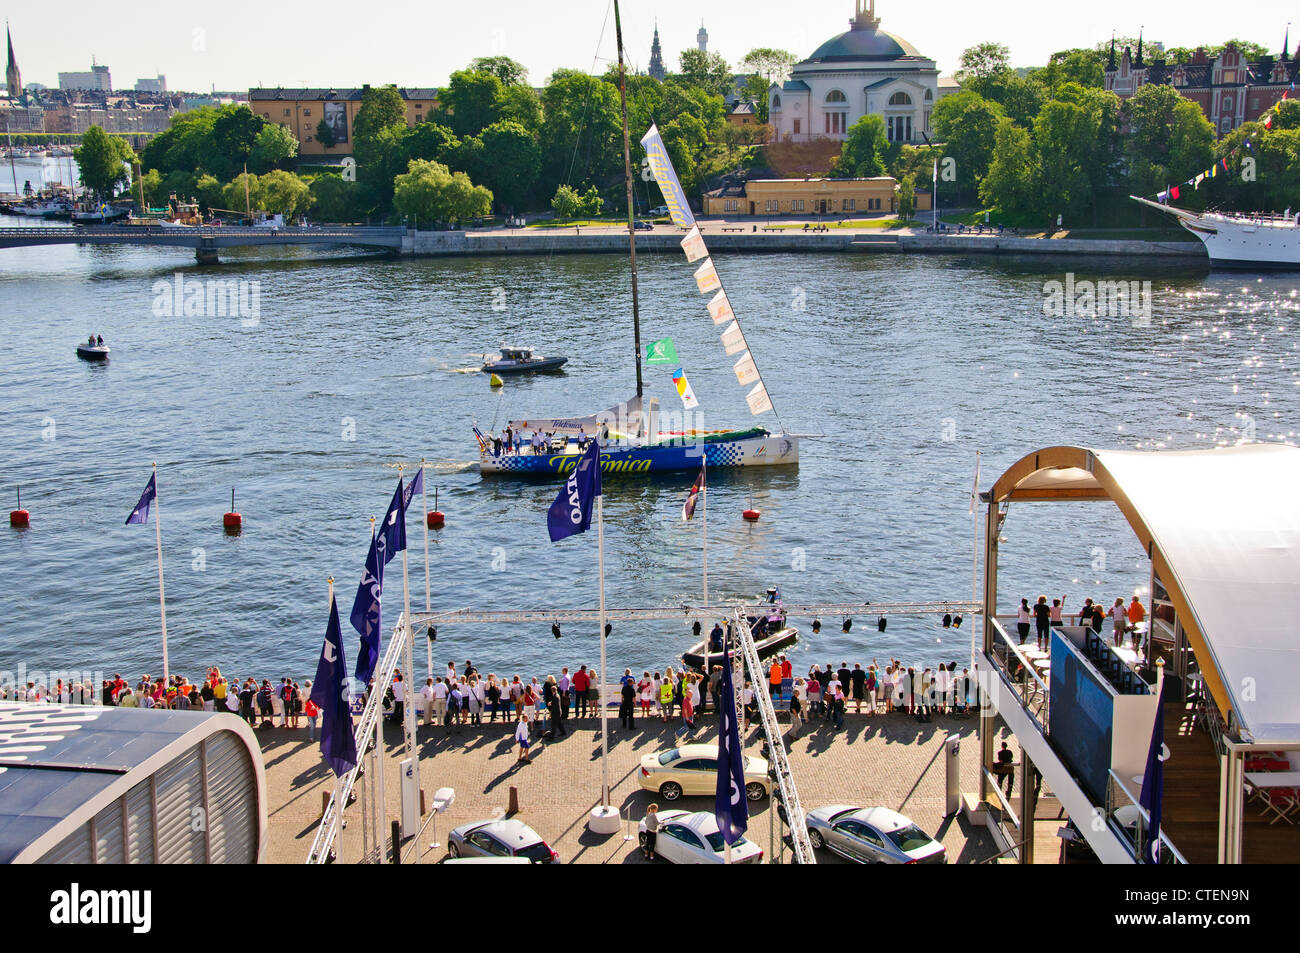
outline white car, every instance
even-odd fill
[[[806,821],[810,842],[814,848],[826,848],[852,861],[859,863],[912,864],[946,864],[945,848],[924,832],[905,816],[887,808],[859,808],[847,805],[831,805],[806,812]]]
[[[669,862],[679,864],[725,864],[725,846],[714,814],[709,812],[688,812],[680,810],[658,811],[659,825],[654,854]],[[762,863],[763,849],[742,837],[731,846],[731,863]],[[639,842],[644,849],[647,835],[645,820],[639,826]]]

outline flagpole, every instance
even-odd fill
[[[161,539],[161,512],[157,481],[157,464],[153,462],[155,520],[157,557],[159,584],[163,671],[165,688],[170,685],[166,620],[165,609],[165,597],[162,552]]]
[[[421,458],[421,479],[424,514],[424,544],[426,591],[426,614],[431,613],[431,597],[429,547],[429,524],[428,515],[427,484],[425,469],[425,459]],[[433,670],[431,642],[426,639],[428,677],[432,678]]]
[[[702,449],[701,503],[703,527],[703,603],[705,607],[709,605],[707,565],[707,463]],[[707,660],[707,647],[704,655]]]
[[[599,621],[601,684],[598,694],[601,722],[601,761],[602,783],[602,807],[608,807],[610,803],[607,753],[608,749],[607,716],[608,707],[605,701],[604,695],[606,688],[606,638],[605,634],[606,622],[603,545],[603,493],[596,497],[598,532]]]
[[[334,840],[335,862],[343,862],[342,833],[345,825],[343,813],[346,805],[342,795],[342,777],[336,773],[334,792],[334,802],[338,816],[338,833]],[[328,579],[328,612],[335,613],[334,579],[331,575]],[[322,721],[322,734],[325,727]]]
[[[411,622],[408,564],[408,545],[402,548],[403,592],[404,652],[403,731],[406,757],[413,760],[415,790],[419,791],[419,761],[417,748],[413,686],[413,629]],[[403,481],[403,467],[399,464],[399,491],[402,504],[400,516],[405,539],[406,519],[405,491]]]
[[[976,459],[975,484],[972,494],[971,507],[974,541],[972,568],[972,603],[979,603],[978,566],[980,547],[980,530],[977,507],[979,486],[981,451],[976,450]],[[972,672],[975,667],[975,639],[976,627],[973,618],[971,624],[970,664]]]

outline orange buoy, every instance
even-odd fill
[[[235,492],[232,487],[231,505],[233,509],[223,515],[223,527],[225,532],[230,535],[239,535],[242,530],[242,517],[240,513],[234,510],[235,504],[234,500]]]
[[[743,511],[742,516],[744,520],[752,522],[759,520],[762,511],[750,508]]]
[[[18,492],[18,508],[10,512],[10,523],[11,527],[24,529],[29,528],[30,518],[29,512],[21,507],[21,492],[19,487]]]

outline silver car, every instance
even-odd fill
[[[826,848],[852,861],[859,863],[910,864],[917,863],[946,863],[946,849],[926,834],[905,816],[886,808],[861,808],[845,805],[835,805],[810,810],[806,816],[809,838],[814,848]]]
[[[518,820],[494,820],[464,824],[452,830],[448,839],[448,849],[451,857],[482,857],[493,858],[514,857],[525,858],[533,863],[559,863],[558,854],[529,826]]]

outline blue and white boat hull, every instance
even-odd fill
[[[701,465],[701,453],[709,467],[725,467],[797,465],[799,452],[799,438],[785,433],[700,444],[694,442],[677,445],[632,446],[610,445],[600,454],[602,474],[639,474],[656,472],[697,470]],[[574,444],[570,444],[570,452],[534,455],[526,445],[521,453],[496,455],[490,452],[480,454],[480,472],[535,476],[566,475],[572,472],[581,458]]]

